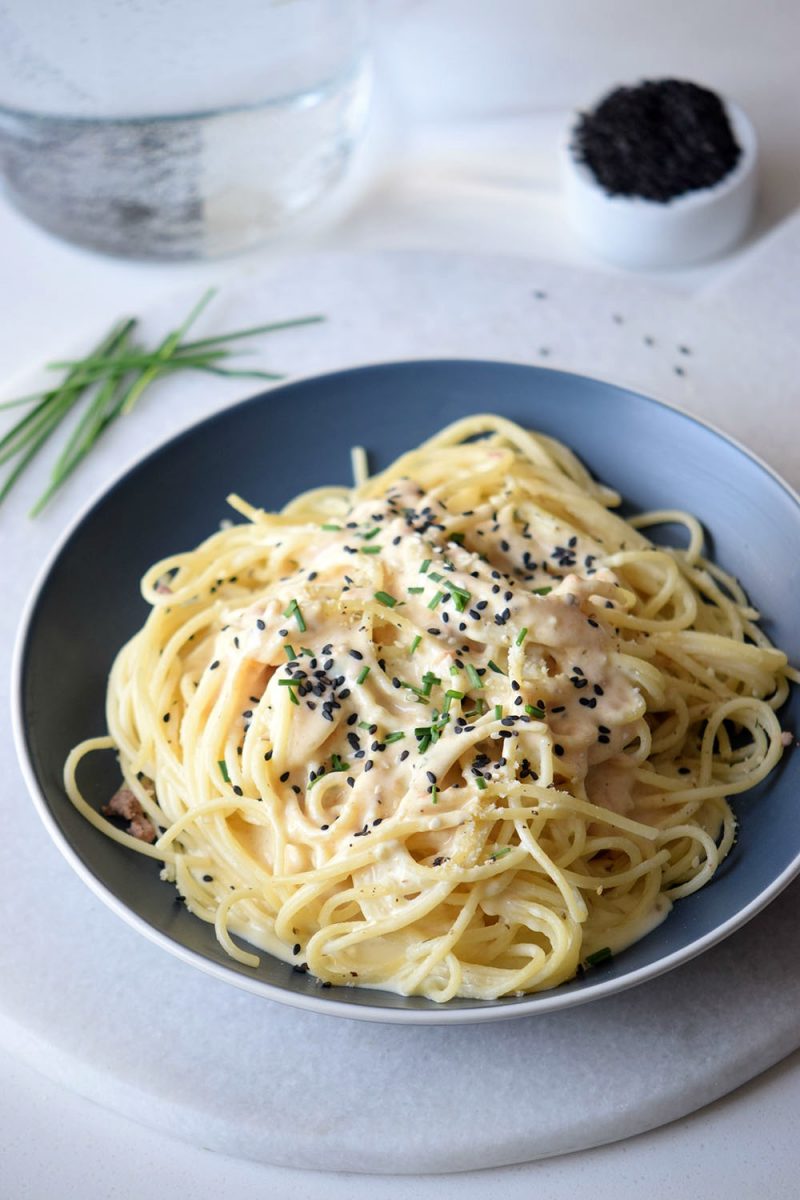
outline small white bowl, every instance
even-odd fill
[[[588,167],[577,160],[572,144],[578,116],[574,115],[561,145],[560,160],[569,218],[582,239],[600,256],[629,268],[661,268],[681,266],[720,254],[737,243],[745,233],[752,219],[756,201],[758,152],[756,133],[747,115],[735,104],[724,99],[724,105],[741,154],[734,168],[715,185],[687,192],[666,202],[659,202],[634,196],[610,195],[604,190]]]

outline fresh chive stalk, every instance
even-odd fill
[[[189,329],[217,292],[210,288],[199,300],[183,322],[151,350],[135,343],[132,337],[138,321],[130,317],[117,323],[110,332],[85,358],[49,362],[48,369],[67,372],[59,385],[0,404],[0,409],[28,406],[28,412],[0,437],[0,464],[12,464],[0,485],[0,503],[8,494],[18,479],[75,407],[82,404],[82,412],[54,465],[47,486],[30,513],[35,517],[54,496],[116,418],[129,413],[146,390],[160,378],[177,371],[196,370],[223,376],[276,380],[284,377],[274,372],[234,369],[226,364],[234,352],[229,345],[246,338],[322,321],[324,317],[312,316],[258,326],[192,341],[184,340]]]

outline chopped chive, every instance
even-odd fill
[[[312,776],[310,776],[307,785],[307,792],[325,775],[325,768],[323,765],[316,774]]]
[[[332,770],[338,772],[344,771],[349,769],[349,763],[343,761],[338,754],[334,753],[332,756]]]
[[[442,705],[442,713],[445,714],[449,713],[450,706],[452,701],[452,698],[449,693],[445,693],[445,698]]]
[[[438,787],[434,784],[431,789],[431,794],[432,802],[434,805],[438,803]]]
[[[362,535],[364,540],[370,540],[376,536],[380,531],[380,526],[376,526],[368,532]]]
[[[485,779],[481,776],[475,776],[474,781],[480,790],[485,790],[487,786]]]
[[[447,698],[454,699],[463,699],[465,695],[465,692],[455,689],[448,689],[445,694]]]
[[[593,966],[611,959],[613,956],[611,949],[606,946],[587,956],[584,963],[588,966]]]
[[[408,593],[413,594],[420,594],[424,592],[424,587],[408,587],[407,589]]]
[[[466,671],[472,687],[483,688],[484,685],[476,669],[472,663],[468,663],[466,666]]]
[[[307,626],[304,620],[297,600],[293,597],[283,615],[286,617],[294,616],[299,630],[303,632],[307,631]]]
[[[420,635],[416,635],[413,640],[410,648],[408,653],[410,658],[414,654],[422,639]]]
[[[280,687],[281,686],[292,688],[299,686],[302,680],[291,678],[285,678],[278,681]]]
[[[434,610],[438,605],[444,597],[444,595],[441,591],[437,591],[427,606],[429,610]]]
[[[370,668],[368,665],[364,665],[360,671],[356,681],[359,685],[364,683],[368,676],[370,672]]]
[[[495,861],[500,858],[503,857],[511,852],[512,847],[506,846],[499,849],[493,853],[490,857],[491,861]]]
[[[307,647],[301,647],[301,654],[302,654],[308,657],[314,657],[315,653],[313,650]]]
[[[420,573],[427,573],[431,560],[428,558],[423,561],[419,569]]]
[[[374,593],[374,597],[378,602],[387,607],[392,608],[397,604],[397,600],[395,597],[384,591],[379,591]]]
[[[297,654],[294,648],[290,643],[286,643],[283,648],[289,660],[293,660],[297,658]]]
[[[230,781],[229,775],[226,762],[224,759],[218,761],[218,766],[220,770],[224,782],[229,783]]]
[[[528,633],[528,627],[523,627],[520,631],[516,639],[516,646],[521,646],[525,640]]]
[[[503,706],[497,703],[494,707],[494,715],[496,720],[500,720],[503,715]]]
[[[389,734],[384,737],[384,744],[391,744],[405,738],[405,733],[402,731],[397,731]]]
[[[459,674],[460,669],[454,664],[452,664],[449,669],[451,675],[455,676]]]
[[[493,660],[489,660],[487,666],[494,672],[502,675],[506,674],[502,670]]]
[[[429,571],[428,573],[428,577],[435,582],[442,582],[443,576],[437,572]]]
[[[552,586],[544,586],[536,589],[532,589],[533,594],[540,595],[545,595],[549,594],[552,590]]]
[[[525,707],[525,712],[529,715],[538,719],[542,719],[545,715],[544,709],[528,704]]]
[[[372,725],[369,721],[358,721],[358,728],[368,731],[372,730]]]
[[[399,680],[401,686],[411,691],[422,700],[427,700],[430,692],[419,688],[407,681]]]
[[[321,529],[325,531],[341,531],[341,525],[331,523],[321,524]]]
[[[293,689],[290,689],[288,693],[291,703],[296,706],[299,706],[300,703]]]
[[[368,554],[378,554],[382,552],[383,547],[374,543],[373,545],[362,546],[360,549],[361,553]]]

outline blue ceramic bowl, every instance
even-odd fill
[[[659,928],[611,962],[552,992],[491,1002],[454,1000],[444,1005],[367,989],[327,989],[266,954],[256,970],[232,961],[221,949],[211,928],[184,909],[152,860],[128,852],[90,826],[70,805],[61,786],[62,764],[74,742],[105,730],[104,696],[108,671],[117,649],[140,626],[148,612],[137,587],[144,570],[163,555],[196,545],[228,514],[224,497],[233,490],[271,510],[309,486],[350,482],[350,446],[364,444],[377,469],[455,419],[490,410],[570,444],[595,475],[623,493],[628,511],[677,506],[694,512],[705,525],[713,558],[744,581],[769,637],[800,662],[800,631],[796,599],[800,592],[800,499],[764,465],[709,426],[660,403],[610,384],[540,368],[483,361],[422,361],[378,365],[311,378],[272,390],[205,420],[162,446],[119,479],[69,530],[42,574],[24,618],[17,649],[14,717],[19,751],[35,803],[56,845],[95,893],[129,923],[164,948],[214,975],[266,997],[329,1014],[389,1021],[430,1023],[510,1018],[565,1007],[612,994],[681,964],[732,932],[762,909],[800,869],[800,757],[790,752],[768,781],[734,803],[742,827],[738,844],[708,887],[679,903]],[[82,775],[89,796],[100,802],[118,785],[112,755],[93,756]],[[784,727],[797,728],[800,700],[795,693],[783,715]]]

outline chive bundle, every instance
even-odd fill
[[[322,316],[305,317],[253,327],[193,341],[184,340],[188,331],[217,291],[209,289],[177,328],[171,332],[152,350],[135,343],[136,318],[121,319],[89,354],[80,359],[51,362],[47,368],[66,372],[62,380],[54,387],[0,404],[0,409],[27,406],[29,411],[0,438],[0,465],[9,464],[8,472],[0,485],[0,503],[7,496],[14,484],[68,415],[80,405],[83,410],[51,471],[49,483],[29,514],[37,516],[92,449],[104,432],[120,416],[129,414],[143,393],[159,378],[183,370],[194,370],[220,376],[277,380],[284,376],[266,371],[232,369],[226,362],[234,352],[228,344],[261,334],[322,321]]]

